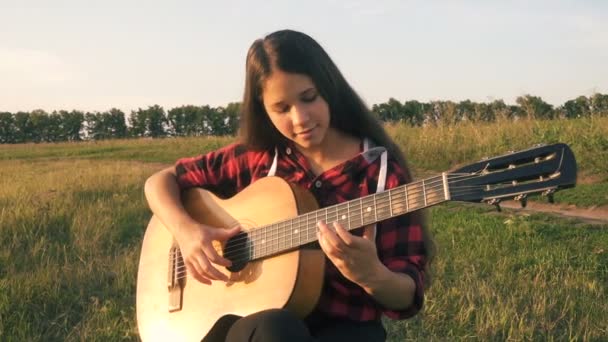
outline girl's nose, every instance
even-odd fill
[[[297,126],[307,122],[309,120],[309,116],[306,109],[304,105],[300,104],[297,104],[292,106],[292,119],[294,126]]]

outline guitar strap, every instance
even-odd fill
[[[384,192],[385,188],[387,173],[387,150],[383,147],[373,147],[370,139],[366,138],[364,140],[364,150],[362,154],[368,162],[372,162],[380,155],[381,160],[381,164],[379,172],[376,193]],[[273,161],[268,173],[267,176],[275,176],[278,162],[278,150],[275,146],[275,151]],[[374,241],[376,237],[376,224],[374,224],[372,237]]]

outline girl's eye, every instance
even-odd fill
[[[317,99],[318,94],[316,93],[312,93],[314,94],[307,95],[302,98],[303,101],[306,102],[312,102]]]
[[[287,113],[289,111],[289,107],[287,106],[282,106],[284,107],[280,107],[276,109],[277,113]]]

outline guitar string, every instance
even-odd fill
[[[295,238],[299,243],[295,245],[291,245],[288,247],[281,244],[280,241],[284,241],[288,245],[287,241],[292,239],[287,237],[287,233],[282,239],[280,235],[278,235],[272,240],[257,250],[248,247],[238,246],[233,249],[229,252],[225,252],[223,256],[231,260],[233,265],[247,262],[263,258],[264,257],[279,253],[297,249],[298,246],[308,243],[316,241],[316,225],[312,226],[310,224],[301,226],[297,228],[306,230],[305,237],[306,242],[302,243],[302,238]],[[178,279],[181,279],[187,276],[186,267],[180,252],[178,259],[179,266],[176,268]],[[327,222],[342,221],[340,220],[333,220],[332,218],[337,216],[335,212],[327,215]],[[256,245],[256,240],[252,239],[251,244]],[[312,240],[307,237],[310,235],[314,236]],[[418,210],[424,208],[424,206],[415,208]],[[365,225],[362,220],[361,227]],[[276,240],[280,243],[275,244]],[[344,222],[340,223],[344,226]],[[256,251],[263,251],[260,253]],[[311,234],[310,232],[315,232]]]
[[[403,200],[393,200],[389,192],[396,189],[389,189],[383,197],[390,197],[388,198],[376,198],[376,206],[381,208],[385,207],[388,202],[389,206],[391,201],[397,204],[402,204],[406,202]],[[329,218],[338,217],[340,213],[340,210],[344,210],[344,208],[340,208],[338,204],[337,206],[319,210],[321,211],[325,211],[325,215],[321,214],[322,216],[326,216],[329,222],[333,222],[335,220],[329,220]],[[408,193],[408,197],[411,195],[413,197],[418,194],[425,192],[425,190],[432,192],[438,190],[439,187],[435,186],[429,186],[427,189],[427,185],[425,182],[422,189],[417,191],[412,191]],[[283,232],[288,227],[287,225],[283,226],[279,224],[275,224],[268,226],[270,227],[277,226],[270,231],[271,235],[276,232],[277,233]],[[228,249],[224,251],[224,256],[229,257],[230,253],[236,250],[238,256],[238,253],[242,253],[243,249],[236,245],[236,249],[230,250]],[[242,260],[238,259],[237,258],[236,262],[251,260],[251,256],[255,257],[255,253],[251,253],[251,249],[247,248],[246,250],[249,250],[249,256],[245,256]],[[272,236],[270,241],[271,243],[277,240],[281,240],[281,237],[283,238],[282,240],[286,241],[287,234],[284,236],[280,236],[280,234],[277,234],[276,239]],[[451,193],[455,194],[458,193],[466,193],[466,191],[461,191],[457,188],[465,188],[461,186],[451,188]],[[477,188],[481,189],[486,186],[481,185],[479,186],[469,186],[466,188]],[[465,176],[460,176],[461,180],[465,177],[472,178],[477,176],[468,174]],[[428,185],[429,184],[443,182],[443,179],[436,181],[429,181]],[[305,225],[304,229],[309,231],[311,230],[310,225]],[[302,222],[298,222],[297,230],[300,230]],[[294,219],[291,219],[291,224],[288,226],[292,228]],[[255,241],[255,237],[250,237],[250,241]],[[294,240],[293,235],[289,234],[290,238],[293,241]],[[349,220],[344,222],[348,223],[347,224],[353,221]],[[364,221],[363,217],[361,221],[364,226]],[[301,243],[301,238],[299,235],[298,239]],[[261,229],[258,229],[251,232],[256,232]],[[416,183],[410,183],[407,185],[412,185]],[[315,218],[318,218],[318,215],[315,215]],[[339,218],[335,221],[341,221]],[[243,237],[242,239],[247,239],[247,237]],[[507,185],[510,183],[505,183],[503,184]],[[381,193],[375,195],[383,195]],[[449,177],[452,178],[459,178],[457,177]],[[333,209],[333,212],[328,210]],[[270,243],[266,243],[265,246],[266,246]],[[409,198],[407,198],[408,203],[409,202]],[[311,229],[314,230],[316,233],[316,229]],[[400,188],[399,192],[402,190]],[[431,204],[436,204],[435,202]],[[420,209],[424,207],[423,205]],[[306,216],[305,214],[301,216]],[[312,240],[313,242],[316,238]],[[380,205],[378,206],[378,202]],[[419,182],[422,183],[422,181]]]
[[[230,259],[230,256],[236,249],[237,255],[244,250],[249,250],[249,255],[242,258],[237,258],[233,261],[238,262],[245,261],[254,258],[266,256],[267,255],[256,256],[256,253],[251,253],[251,249],[245,248],[243,250],[242,246],[238,246],[231,250],[227,249],[224,253],[224,256]],[[278,234],[277,235],[275,240],[272,236],[269,243],[266,243],[260,250],[265,249],[267,252],[268,248],[272,251],[274,247],[281,247],[279,243],[275,246],[274,242],[280,240],[286,243],[290,239],[292,244],[294,239],[292,235],[287,236],[287,234],[282,235]],[[348,225],[354,220],[342,220],[338,218],[340,215],[340,208],[335,207],[335,210],[326,212],[324,216],[328,222],[343,221],[343,225]],[[311,230],[311,225],[309,224],[303,226],[306,232],[305,244],[316,240],[316,237],[311,240],[308,239],[308,232],[313,231],[316,233],[316,224]],[[386,208],[386,204],[390,202],[385,199],[387,198],[383,198],[377,203],[379,208]],[[284,226],[273,229],[278,233],[283,232],[286,233],[284,229],[288,226]],[[297,247],[302,244],[301,240],[301,236],[298,236],[298,244],[290,247]],[[361,225],[357,224],[356,226],[361,226],[365,225],[364,218],[361,218]],[[302,228],[302,222],[299,222],[296,228],[299,230]],[[253,237],[249,239],[253,242],[255,242],[257,238]],[[404,203],[400,199],[395,203]],[[290,248],[282,247],[285,251]],[[314,218],[319,218],[316,214]],[[431,205],[438,204],[436,203],[432,203]],[[381,220],[385,219],[384,216]],[[276,252],[282,251],[281,249]],[[354,222],[358,222],[356,219]]]
[[[436,190],[434,184],[443,184],[442,176],[436,176],[437,180],[422,184],[422,181],[415,182],[407,184],[411,191],[407,192],[407,197],[414,197],[428,189],[428,190],[432,191]],[[277,230],[282,230],[281,224],[291,223],[298,218],[290,218],[265,226],[260,227],[252,232],[258,232],[267,228],[265,233],[272,233]],[[359,202],[363,203],[364,201],[371,200],[376,197],[390,196],[389,191],[393,193],[402,191],[400,189],[391,189],[383,193],[369,195],[359,199]],[[306,214],[300,215],[301,218],[305,216],[312,216],[312,213],[330,210],[335,207],[350,207],[346,204],[342,203],[326,208],[322,208]],[[423,187],[422,189],[418,186],[414,186],[418,183],[421,183]],[[451,177],[451,181],[454,182],[453,179],[459,177]],[[466,174],[466,177],[471,177],[471,174]],[[237,240],[232,240],[232,242],[241,242]],[[357,202],[357,200],[349,201],[350,202]],[[273,230],[272,226],[278,227]],[[243,237],[242,239],[247,239],[247,237]],[[465,177],[464,175],[459,178]],[[355,207],[357,204],[353,204]]]
[[[340,209],[343,210],[345,209],[343,205],[341,209],[339,205],[334,206],[316,211],[315,215],[310,215],[310,213],[304,215],[303,216],[310,215],[310,216],[315,216],[314,224],[312,225],[310,224],[304,225],[304,230],[307,237],[310,235],[307,233],[314,231],[314,235],[316,237],[316,227],[317,218],[320,216],[325,217],[329,222],[333,222],[333,220],[328,220],[339,215]],[[272,228],[270,233],[275,236],[271,236],[271,239],[267,240],[266,246],[268,245],[274,246],[274,242],[282,240],[285,241],[285,236],[281,236],[280,233],[286,231],[284,229],[291,225],[282,225],[278,223],[266,227],[271,227]],[[230,254],[237,254],[245,252],[244,254],[249,254],[250,255],[232,260],[234,264],[251,259],[251,253],[246,252],[251,249],[243,248],[243,246],[236,246],[232,249],[229,248],[224,251],[224,257],[230,258]],[[395,206],[400,204],[405,207],[404,203],[406,199],[408,202],[411,202],[412,198],[416,199],[416,195],[422,195],[425,189],[430,192],[435,191],[443,187],[442,186],[433,186],[426,189],[426,183],[425,183],[425,189],[421,189],[419,191],[409,191],[407,197],[400,200],[392,200]],[[376,207],[386,207],[386,205],[390,204],[391,199],[385,198],[388,197],[388,192],[396,189],[390,189],[379,201],[376,201]],[[355,205],[350,208],[355,208],[361,206],[361,210],[364,206],[363,203]],[[302,228],[302,222],[299,222],[298,229]],[[255,237],[252,237],[249,239],[254,242],[256,241]],[[177,270],[182,271],[183,268],[185,268],[185,265]],[[241,238],[241,241],[246,240],[247,237]],[[399,189],[398,192],[401,193],[401,191],[406,189]],[[412,205],[412,208],[417,208],[417,206]],[[252,232],[255,232],[262,229],[257,229]],[[357,222],[357,221],[349,220],[350,222]],[[372,199],[370,195],[367,199]],[[363,223],[364,219],[362,218],[361,222]],[[316,238],[310,241],[315,241]],[[406,197],[403,195],[399,197]],[[278,233],[276,235],[272,233]],[[236,251],[236,253],[230,253]]]
[[[280,235],[281,232],[285,233],[287,227],[293,228],[293,222],[297,220],[302,221],[304,216],[313,216],[309,213],[296,218],[289,219],[284,222],[277,223],[264,227],[269,228],[264,231],[266,242],[269,232],[271,236],[270,242],[272,243],[277,240],[281,240],[286,241],[288,236],[292,243],[294,239],[292,234],[288,234]],[[417,191],[410,191],[405,201],[409,204],[410,196],[414,197],[422,192],[424,192],[428,189],[431,193],[438,189],[431,184],[443,183],[443,176],[436,176],[428,179],[407,184],[407,185],[413,188],[409,190],[419,190]],[[342,203],[331,207],[315,211],[315,220],[318,219],[318,213],[322,211],[328,222],[334,222],[328,219],[335,217],[336,221],[340,221],[339,216],[340,210],[344,210],[344,203]],[[397,189],[393,188],[383,193],[373,194],[379,198],[374,198],[375,202],[377,208],[384,208],[388,200],[384,197],[388,197],[389,206],[393,199],[390,192],[395,192],[400,193],[402,189]],[[462,173],[456,176],[456,172],[448,175],[449,183],[455,183],[463,180],[482,176],[474,174]],[[246,233],[239,239],[244,240],[248,239],[253,242],[257,241],[255,234],[261,235],[262,229],[257,229]],[[230,248],[225,249],[224,255],[228,257],[236,248],[237,254],[242,251],[241,246],[236,245],[232,251]],[[465,194],[467,191],[459,191],[458,188],[466,188],[461,186],[451,188],[451,194]],[[486,186],[482,185],[465,187],[469,189],[480,189]],[[249,252],[250,256],[244,258],[244,260],[250,259],[256,255]],[[296,228],[299,231],[303,222],[298,222]],[[419,187],[412,187],[418,183],[421,183],[422,187],[421,192]],[[394,202],[398,205],[404,201],[395,199]],[[306,224],[304,228],[310,232],[310,225]],[[301,246],[301,236],[298,237],[299,244],[293,247]],[[348,225],[353,221],[349,219],[348,221],[343,220]],[[365,198],[360,198],[361,207]],[[503,185],[508,186],[512,184],[504,182]],[[364,226],[364,220],[362,217],[361,222]],[[358,204],[353,204],[355,210]],[[288,221],[289,225],[282,225]],[[433,178],[437,178],[437,181],[432,181]],[[271,243],[265,243],[266,247]],[[404,187],[403,191],[408,191]],[[347,206],[347,211],[351,206]],[[315,237],[311,242],[316,240]],[[304,240],[308,240],[307,236]],[[274,233],[277,233],[275,238]],[[425,207],[424,204],[421,208]],[[427,184],[429,185],[427,189]]]
[[[295,218],[286,219],[269,225],[259,227],[256,229],[242,234],[242,236],[235,239],[230,240],[232,246],[224,250],[224,253],[230,253],[231,247],[236,245],[238,249],[238,244],[246,240],[257,241],[258,236],[263,235],[265,238],[259,237],[266,242],[273,242],[276,236],[279,239],[285,236],[280,234],[288,227],[293,226],[293,222],[304,219],[308,219],[312,216],[318,217],[317,213],[326,214],[332,210],[335,212],[342,210],[348,210],[352,208],[355,212],[363,208],[364,202],[372,200],[376,197],[376,199],[382,201],[381,204],[386,204],[387,199],[383,197],[389,197],[388,202],[393,201],[393,193],[396,193],[395,197],[399,196],[403,189],[391,189],[386,192],[363,197],[359,201],[355,200],[348,202],[356,202],[351,205],[343,203],[313,211],[299,216]],[[439,179],[435,181],[429,181],[428,186],[425,182],[424,188],[414,187],[407,192],[407,204],[414,202],[413,208],[417,208],[416,202],[420,200],[420,195],[427,191],[433,193],[438,193],[438,189],[434,184],[440,184],[439,189],[443,184],[443,179]],[[455,189],[451,194],[458,195],[466,194]],[[471,189],[477,190],[480,186],[472,186]],[[397,200],[394,200],[396,204],[403,203]],[[449,183],[455,183],[450,180]],[[409,186],[414,183],[408,183]]]
[[[271,247],[274,246],[274,241],[279,240],[286,242],[287,240],[291,240],[292,244],[294,239],[292,234],[286,235],[276,234],[276,239],[273,233],[278,233],[285,232],[285,228],[289,227],[293,227],[293,223],[294,219],[292,219],[290,225],[273,224],[269,227],[277,226],[270,231],[271,237],[269,243],[265,243],[265,246],[271,245]],[[340,221],[344,221],[347,225],[353,222],[352,220],[340,220],[338,217],[340,213],[340,210],[344,210],[344,208],[340,208],[339,205],[325,210],[322,209],[321,211],[325,211],[324,215],[321,212],[321,216],[325,216],[328,222]],[[380,198],[376,202],[376,204],[380,203],[381,204],[376,206],[379,208],[385,208],[386,204],[391,202],[393,200],[389,193],[388,192],[382,197],[390,197],[387,202],[387,198]],[[235,246],[235,249],[230,250],[229,248],[224,251],[224,256],[229,257],[236,249],[237,255],[243,251],[242,246]],[[257,241],[257,240],[254,234],[261,230],[259,229],[252,231],[248,233],[255,233],[250,235],[249,240],[253,242]],[[251,259],[251,257],[256,257],[255,253],[248,252],[249,256],[244,257],[243,260],[236,260],[241,261]],[[298,222],[296,227],[299,231],[302,226],[302,222]],[[297,237],[299,244],[292,247],[296,247],[302,244],[301,241],[301,236]],[[395,199],[394,202],[397,204],[403,203],[405,201]],[[307,231],[311,231],[310,224],[304,226]],[[456,186],[456,191],[452,191],[452,193],[466,193],[458,190]],[[438,189],[435,187],[429,187],[430,192]],[[414,191],[409,194],[414,195],[421,193],[421,191],[414,192]],[[361,226],[365,225],[363,217],[361,221],[362,225]],[[426,183],[425,186],[422,191],[426,190]],[[315,221],[318,217],[318,215],[315,215]],[[308,240],[308,233],[307,236],[304,240]],[[482,188],[484,186],[477,186],[478,188]],[[309,241],[314,241],[317,239],[315,238]],[[247,239],[246,236],[241,239]],[[334,216],[337,220],[333,220]],[[430,185],[434,182],[429,182]],[[389,189],[392,191],[396,189]],[[330,211],[331,208],[334,211]],[[266,237],[269,235],[266,233]],[[281,247],[278,244],[277,247]],[[246,250],[250,250],[248,247]],[[313,228],[312,230],[317,231]],[[435,202],[431,204],[436,204]],[[401,215],[400,213],[396,215]],[[329,220],[330,217],[332,220]],[[466,175],[470,177],[470,175]],[[409,201],[409,197],[407,200]],[[267,249],[267,247],[263,247]],[[277,251],[280,252],[281,250]]]
[[[361,211],[366,204],[370,204],[365,202],[373,202],[373,195],[362,197],[359,201],[360,203],[356,203],[349,205],[342,203],[326,208],[322,208],[309,213],[303,214],[295,218],[286,219],[266,226],[262,226],[249,232],[241,234],[244,236],[236,239],[230,240],[232,244],[236,244],[241,243],[246,240],[255,240],[260,235],[264,235],[265,242],[272,242],[276,240],[275,237],[281,238],[281,234],[273,234],[284,232],[287,227],[292,227],[294,221],[310,219],[310,216],[315,216],[315,220],[314,224],[316,225],[316,217],[322,216],[337,215],[338,212],[350,209],[354,211]],[[391,189],[383,193],[373,194],[380,198],[376,202],[376,208],[383,208],[392,201],[396,204],[404,203],[405,200],[393,200],[393,197],[401,196],[396,194],[389,195],[389,191],[392,193],[400,193],[403,189]],[[416,203],[420,198],[419,194],[423,194],[424,190],[433,192],[442,187],[432,186],[427,186],[425,183],[425,188],[417,191],[411,191],[417,189],[411,189],[407,194],[407,201]],[[226,248],[223,253],[229,253],[232,249]],[[443,181],[431,182],[429,184],[443,183]],[[412,205],[413,209],[418,205]],[[300,221],[298,227],[302,227]],[[391,196],[391,199],[385,198]],[[357,200],[352,201],[357,202]]]

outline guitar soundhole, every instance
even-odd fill
[[[226,268],[231,272],[238,272],[242,270],[247,264],[251,259],[253,251],[251,247],[251,242],[247,233],[245,232],[241,232],[228,240],[224,248],[223,256],[228,259],[232,262],[232,266]]]

